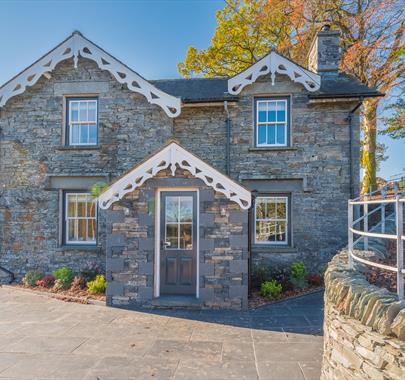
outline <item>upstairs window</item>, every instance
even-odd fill
[[[257,147],[268,147],[287,146],[289,139],[289,98],[262,98],[260,99],[256,99],[255,110],[256,108],[255,117],[255,139]]]
[[[286,196],[275,196],[271,197],[259,197],[256,199],[255,210],[255,243],[258,244],[283,245],[287,245],[289,232],[288,203],[289,198]]]
[[[98,103],[97,98],[84,98],[86,99],[69,98],[67,101],[67,145],[76,146],[80,146],[97,145],[98,125]]]

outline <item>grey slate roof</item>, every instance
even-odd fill
[[[167,93],[181,98],[183,102],[188,103],[207,102],[211,102],[229,100],[238,100],[238,96],[228,94],[227,89],[227,84],[228,78],[195,78],[191,79],[179,79],[155,80],[149,81],[161,90]],[[310,94],[310,98],[328,98],[351,97],[363,97],[382,96],[377,90],[368,87],[353,77],[346,74],[340,73],[338,77],[331,79],[322,79],[321,84],[321,88],[316,92]]]
[[[200,102],[211,102],[227,100],[237,100],[238,96],[228,94],[228,89],[227,84],[228,78],[194,78],[192,79],[179,79],[157,80],[151,80],[150,82],[161,90],[167,93],[181,98],[183,102],[187,103]]]

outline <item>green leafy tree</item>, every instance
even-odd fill
[[[390,116],[382,118],[383,123],[385,124],[385,128],[378,133],[383,135],[387,135],[394,139],[401,139],[405,138],[405,101],[403,97],[401,97],[394,103],[386,107],[386,110],[391,112]]]

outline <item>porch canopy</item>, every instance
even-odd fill
[[[159,171],[169,169],[174,177],[178,167],[184,170],[186,170],[196,178],[201,179],[206,185],[223,194],[232,201],[237,203],[243,209],[248,209],[251,205],[251,192],[240,185],[179,145],[177,142],[171,141],[161,149],[153,154],[152,156],[134,167],[133,169],[117,180],[104,192],[99,197],[98,201],[100,209],[108,209],[113,203],[118,201],[123,198],[126,194],[133,191],[141,186],[147,180],[154,177]]]

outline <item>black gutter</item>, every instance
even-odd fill
[[[350,199],[353,199],[355,196],[354,192],[353,179],[353,146],[354,134],[352,122],[353,116],[357,109],[362,105],[364,98],[360,96],[358,104],[350,111],[348,115],[349,129],[349,181],[350,195]]]
[[[363,99],[367,97],[383,97],[386,95],[385,94],[377,92],[378,93],[360,93],[340,94],[336,94],[326,95],[328,94],[322,95],[324,94],[316,95],[309,95],[310,100],[311,99],[334,99],[355,98],[359,98]]]

